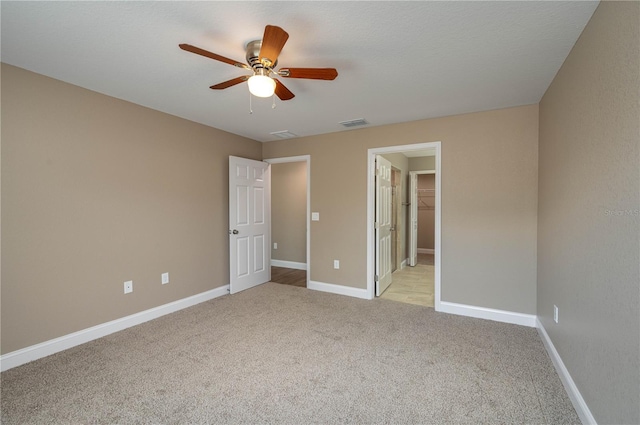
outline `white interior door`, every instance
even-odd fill
[[[409,266],[414,267],[417,263],[417,249],[418,241],[417,243],[418,235],[417,236],[418,228],[418,207],[417,184],[418,177],[416,172],[410,172],[409,180],[410,180],[409,188],[410,198],[410,209],[409,232]]]
[[[233,294],[269,281],[271,276],[270,259],[270,171],[268,163],[230,156],[229,161],[229,226],[230,248],[230,293]]]
[[[391,216],[392,208],[391,163],[380,155],[376,155],[376,159],[375,200],[376,205],[375,224],[376,254],[376,296],[380,296],[392,282],[391,245],[391,228],[392,220]]]

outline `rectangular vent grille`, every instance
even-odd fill
[[[349,128],[359,126],[367,125],[369,123],[363,118],[359,118],[361,119],[357,119],[339,122],[342,126]]]
[[[279,138],[286,139],[298,137],[299,136],[287,130],[282,130],[284,131],[271,132],[270,134],[274,136]]]

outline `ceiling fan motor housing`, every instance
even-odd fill
[[[259,56],[262,44],[262,40],[255,40],[250,42],[246,46],[246,59],[248,64],[254,71],[255,75],[268,75],[275,68],[277,64],[277,60],[273,64],[263,58],[263,61],[260,60]]]

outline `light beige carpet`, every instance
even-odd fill
[[[438,313],[434,309],[382,300],[368,301],[271,283],[240,293],[222,297],[1,373],[2,424],[87,423],[305,424],[312,423],[402,424],[491,423],[571,424],[580,423],[535,329]]]

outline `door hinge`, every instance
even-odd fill
[[[377,229],[379,228],[379,224],[378,222],[374,222],[374,228]]]
[[[374,281],[377,282],[379,281],[379,276],[376,274],[374,277]]]

